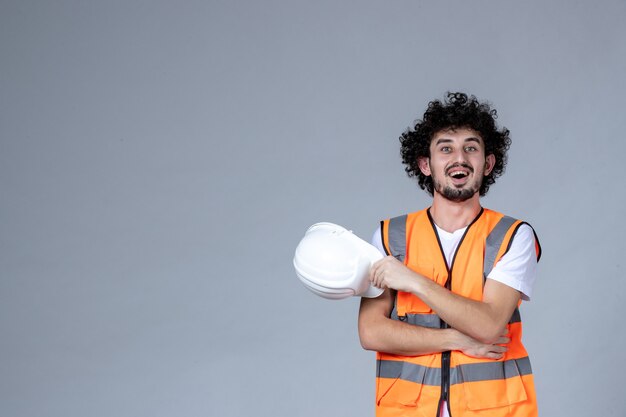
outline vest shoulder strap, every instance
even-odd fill
[[[505,215],[498,222],[487,237],[486,241],[484,261],[483,271],[486,278],[494,267],[504,240],[512,226],[520,222],[516,219]],[[512,241],[512,235],[509,242],[509,245]],[[507,248],[501,256],[509,249]]]
[[[383,246],[388,255],[392,255],[401,262],[404,262],[406,253],[406,228],[407,214],[392,218],[387,221],[381,221],[381,230]]]

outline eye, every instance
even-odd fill
[[[478,149],[474,146],[467,146],[465,149],[466,152],[476,152]]]
[[[451,152],[451,147],[447,146],[445,146],[440,148],[440,151],[444,153],[448,153]]]

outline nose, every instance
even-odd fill
[[[452,157],[453,162],[458,163],[464,163],[467,161],[465,152],[462,149],[458,149],[453,152]]]

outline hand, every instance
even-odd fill
[[[501,359],[509,348],[503,345],[510,342],[510,338],[508,336],[508,329],[505,328],[498,339],[492,344],[486,344],[478,341],[456,330],[456,335],[459,340],[459,346],[458,350],[462,351],[466,355],[476,358]]]
[[[424,279],[420,275],[416,273],[392,256],[388,256],[374,263],[370,272],[370,280],[374,286],[384,289],[388,288],[400,291],[411,292],[419,279]]]

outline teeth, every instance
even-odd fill
[[[459,175],[466,176],[466,173],[462,171],[454,171],[450,173],[450,176],[454,176]]]

